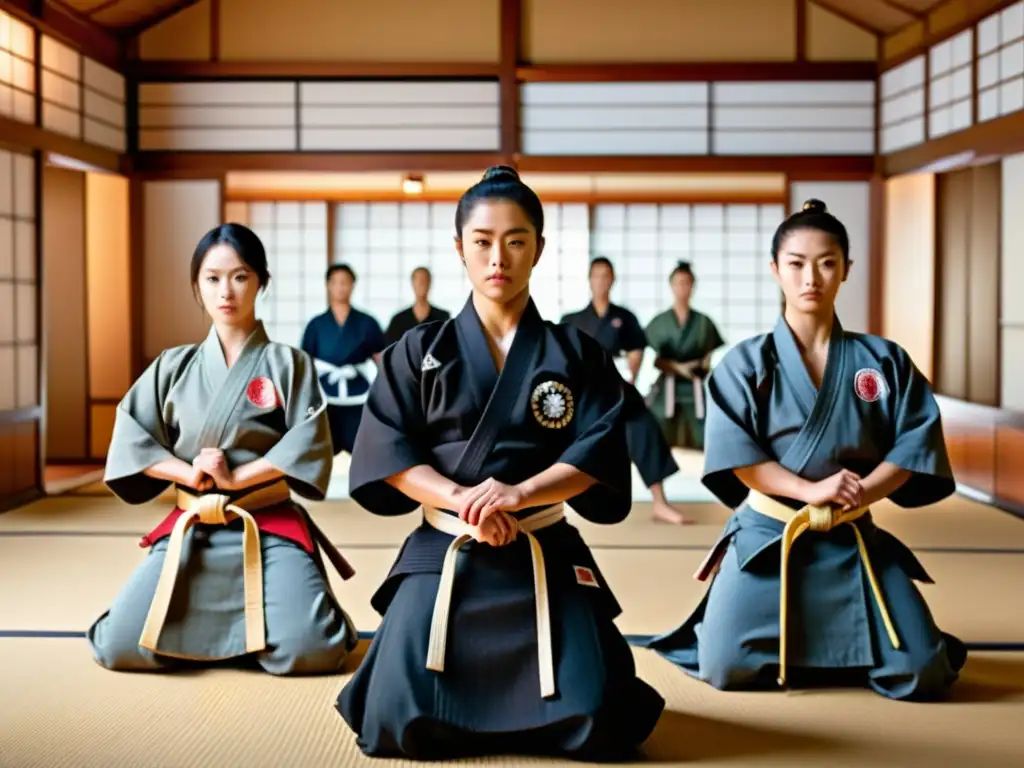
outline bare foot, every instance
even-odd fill
[[[667,503],[657,501],[653,503],[653,516],[655,521],[668,523],[678,525],[685,525],[692,524],[694,521],[688,519],[684,514]]]

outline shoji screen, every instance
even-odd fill
[[[978,99],[978,122],[987,121],[1024,108],[1024,2],[1019,2],[991,15],[977,26],[977,44],[978,66],[977,77]]]
[[[315,315],[326,310],[326,296],[324,278],[327,262],[327,204],[323,202],[254,202],[249,204],[247,214],[248,224],[263,242],[267,252],[271,280],[268,290],[263,293],[257,303],[257,311],[271,339],[298,347],[305,324]]]
[[[340,203],[337,210],[332,261],[349,263],[358,276],[354,297],[354,304],[377,317],[383,328],[394,313],[410,305],[413,300],[410,278],[413,269],[421,265],[429,268],[433,276],[430,302],[455,314],[468,299],[471,286],[453,245],[455,203]],[[545,208],[545,249],[531,281],[531,293],[542,316],[556,322],[567,311],[581,307],[588,301],[587,272],[590,233],[588,207],[584,204],[547,204]]]
[[[332,262],[348,263],[358,276],[353,297],[354,305],[373,315],[385,329],[392,315],[413,303],[410,274],[417,267],[427,267],[432,273],[431,303],[454,314],[463,306],[470,292],[470,284],[455,250],[453,239],[454,231],[455,203],[439,202],[407,203],[372,203],[355,202],[337,204]]]
[[[0,12],[0,115],[12,118],[21,122],[34,123],[36,117],[35,96],[36,86],[34,69],[35,59],[35,33],[31,27],[1,11]]]
[[[531,283],[531,294],[541,315],[546,319],[556,322],[567,312],[577,310],[586,305],[590,299],[588,278],[591,225],[588,205],[584,204],[546,204],[544,208],[545,217],[544,232],[546,243],[541,259],[534,271]]]
[[[0,507],[8,499],[38,486],[39,445],[38,440],[39,403],[39,352],[36,199],[36,163],[34,157],[0,150]]]
[[[650,204],[595,205],[592,256],[606,256],[615,263],[617,278],[612,300],[631,309],[644,326],[656,315],[673,305],[668,277],[677,261],[689,261],[697,279],[692,306],[712,318],[729,345],[772,328],[781,308],[781,296],[769,269],[771,235],[784,215],[783,205]],[[639,382],[642,390],[653,380],[653,353],[648,350]]]

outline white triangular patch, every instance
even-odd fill
[[[424,358],[421,365],[421,372],[432,370],[440,367],[440,362],[429,353]]]

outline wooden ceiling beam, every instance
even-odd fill
[[[125,0],[106,0],[85,11],[81,12],[83,15],[91,18],[97,14],[123,2]]]
[[[155,152],[140,152],[130,159],[132,174],[151,178],[207,178],[232,171],[307,171],[340,172],[396,171],[405,173],[441,171],[480,172],[507,159],[500,153],[364,153],[318,152]],[[517,155],[514,163],[523,172],[578,173],[783,173],[802,178],[842,177],[847,178],[869,178],[875,173],[875,157],[869,156],[587,156],[572,157]]]
[[[198,3],[202,0],[181,0],[156,13],[146,17],[135,23],[118,29],[117,33],[120,38],[128,39],[137,37],[147,30]]]
[[[500,0],[500,20],[501,26],[499,74],[500,108],[500,147],[505,163],[511,165],[519,152],[520,136],[519,123],[520,99],[517,69],[520,62],[522,46],[522,0]]]
[[[927,17],[927,13],[908,6],[898,0],[879,0],[882,4],[905,15],[910,17],[915,20],[923,20]]]
[[[701,82],[722,81],[766,81],[809,80],[813,81],[872,80],[877,76],[877,64],[873,62],[843,61],[806,61],[802,62],[742,62],[672,63],[529,65],[520,67],[516,76],[522,82],[576,82],[691,81]]]
[[[132,60],[126,64],[127,74],[137,80],[146,82],[233,79],[318,79],[341,78],[424,78],[495,79],[500,77],[500,65],[495,63],[437,62],[350,62],[318,61],[196,61],[170,60]]]

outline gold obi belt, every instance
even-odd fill
[[[880,584],[874,572],[862,533],[854,522],[869,512],[868,506],[846,511],[827,506],[822,507],[807,505],[796,511],[761,492],[751,490],[747,499],[747,505],[756,512],[785,523],[781,544],[780,605],[779,685],[785,685],[786,674],[788,602],[788,561],[793,546],[798,537],[807,531],[827,532],[840,525],[849,524],[855,533],[860,557],[868,577],[872,592],[893,648],[900,649],[900,642],[884,600]]]
[[[533,568],[537,627],[538,660],[541,694],[545,699],[554,696],[556,690],[551,632],[549,597],[543,551],[533,532],[552,526],[564,519],[564,504],[558,503],[517,519],[518,532],[525,535],[529,543]],[[459,549],[468,542],[477,539],[478,528],[440,510],[423,505],[424,521],[436,529],[454,537],[445,554],[431,623],[426,668],[442,673],[444,669],[446,642],[454,583],[456,560]]]
[[[139,646],[154,652],[159,652],[157,645],[166,620],[181,562],[182,550],[185,533],[196,523],[224,526],[238,517],[244,521],[242,554],[243,564],[244,609],[246,632],[246,653],[263,651],[266,646],[266,635],[263,593],[263,571],[259,529],[250,511],[272,507],[290,501],[291,496],[287,482],[283,479],[270,485],[262,487],[235,499],[223,494],[206,494],[197,496],[179,487],[175,505],[184,512],[177,519],[170,535],[160,576],[140,639]]]

